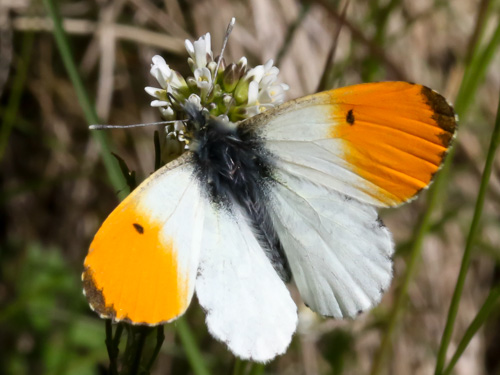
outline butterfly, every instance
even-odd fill
[[[382,82],[361,84],[319,93],[287,102],[236,124],[218,119],[185,103],[188,151],[153,174],[129,195],[107,218],[95,236],[84,263],[83,282],[85,294],[91,306],[101,317],[141,325],[158,325],[173,321],[186,311],[195,293],[205,313],[209,332],[240,358],[264,362],[284,353],[297,327],[297,308],[286,286],[291,280],[295,283],[302,299],[309,308],[323,316],[338,318],[352,318],[378,304],[392,279],[394,246],[391,235],[378,216],[376,208],[398,206],[410,200],[428,186],[441,165],[455,135],[456,117],[452,108],[442,96],[425,86],[403,82]]]

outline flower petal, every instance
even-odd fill
[[[258,96],[258,83],[255,81],[251,81],[253,82],[250,82],[248,90],[248,105],[250,105],[257,104]]]
[[[170,106],[171,104],[169,102],[160,100],[155,100],[150,103],[151,107],[161,107]]]
[[[147,86],[146,88],[145,86],[145,91],[151,96],[158,98],[160,98],[160,93],[165,90],[162,90],[164,89],[153,87]]]

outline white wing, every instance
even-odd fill
[[[196,284],[196,293],[200,303],[207,313],[206,321],[210,332],[214,337],[226,343],[231,351],[241,358],[261,362],[269,361],[277,355],[284,353],[296,328],[297,320],[296,307],[286,287],[275,271],[238,208],[234,208],[234,214],[218,210],[207,210],[204,235],[204,248],[201,255],[199,274]]]
[[[133,324],[156,325],[171,321],[184,313],[190,303],[194,290],[200,252],[202,245],[204,210],[207,203],[200,193],[193,166],[188,162],[190,155],[186,155],[165,166],[146,180],[125,199],[108,217],[95,236],[85,260],[85,270],[83,275],[84,291],[92,308],[103,317],[111,318],[115,321],[127,321]]]
[[[284,171],[278,171],[276,184],[271,190],[271,212],[275,226],[286,253],[294,279],[305,303],[313,310],[325,316],[332,316],[338,318],[356,316],[359,312],[369,309],[379,302],[383,293],[389,285],[392,277],[392,262],[393,246],[390,234],[380,221],[374,208],[359,201],[301,178],[296,177]]]
[[[423,86],[400,82],[382,82],[352,86],[320,93],[285,103],[239,124],[239,133],[260,137],[273,165],[276,183],[271,189],[271,210],[275,227],[289,261],[293,276],[303,299],[312,309],[323,315],[338,317],[352,317],[378,303],[392,276],[392,260],[393,246],[390,234],[378,219],[374,206],[395,206],[407,201],[427,186],[440,166],[455,132],[456,122],[453,110],[442,96]]]
[[[379,82],[381,83],[362,84],[324,92],[291,101],[251,118],[240,124],[240,131],[250,130],[256,132],[263,140],[267,149],[280,161],[279,167],[293,174],[375,206],[395,206],[409,200],[428,185],[439,167],[454,135],[456,122],[453,110],[442,96],[423,86],[400,82]]]

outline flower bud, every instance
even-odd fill
[[[242,57],[238,62],[237,66],[237,70],[236,70],[238,77],[239,78],[243,77],[247,70],[247,61],[246,57]]]
[[[232,63],[228,65],[224,71],[223,76],[222,82],[224,91],[230,93],[228,92],[233,92],[236,87],[238,83],[239,77],[237,72],[237,68],[236,64]]]
[[[240,79],[234,91],[233,95],[235,99],[237,104],[242,104],[247,102],[248,98],[249,85],[251,80],[252,79]]]

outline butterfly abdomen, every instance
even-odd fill
[[[208,192],[210,201],[219,208],[231,212],[235,204],[241,208],[248,220],[258,241],[282,279],[288,281],[291,277],[287,261],[280,241],[273,226],[270,216],[266,207],[267,201],[267,190],[271,181],[272,166],[268,159],[268,155],[257,137],[247,133],[243,140],[233,125],[211,118],[207,118],[205,124],[199,124],[199,130],[194,133],[196,148],[193,150],[198,179],[203,186],[203,190]]]

